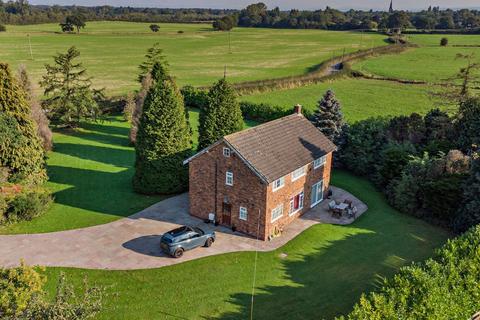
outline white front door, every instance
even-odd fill
[[[323,180],[320,181],[312,186],[311,199],[311,207],[313,207],[315,206],[322,201],[323,201]]]

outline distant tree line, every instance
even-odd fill
[[[218,19],[213,26],[220,30],[222,26],[260,27],[310,29],[348,30],[357,29],[399,29],[414,28],[422,30],[448,29],[467,30],[480,28],[480,11],[476,10],[463,9],[455,11],[450,9],[442,10],[438,7],[430,7],[426,10],[418,12],[396,11],[391,13],[384,11],[364,11],[356,10],[342,11],[327,7],[323,10],[309,11],[302,11],[294,9],[289,11],[282,11],[277,7],[269,10],[264,3],[255,3],[238,12],[231,13],[231,23],[225,18]]]
[[[227,15],[231,14],[234,10],[208,9],[181,9],[147,8],[120,7],[106,6],[87,7],[79,6],[60,6],[30,5],[27,0],[4,1],[0,0],[0,24],[25,24],[48,23],[64,23],[67,17],[81,15],[88,21],[104,20],[115,21],[150,22],[182,22],[186,23],[212,21]]]

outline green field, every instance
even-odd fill
[[[333,89],[342,105],[342,111],[347,121],[353,122],[371,117],[380,116],[393,116],[405,114],[409,114],[413,112],[424,114],[436,106],[430,98],[429,92],[433,90],[431,87],[420,85],[404,85],[392,82],[373,80],[352,79],[346,78],[330,82],[321,83],[292,89],[288,89],[242,96],[241,100],[259,103],[267,103],[282,106],[289,108],[298,103],[302,104],[306,108],[310,110],[315,110],[318,102],[321,98],[327,89]]]
[[[392,276],[402,266],[409,264],[412,260],[419,261],[431,256],[434,249],[442,245],[450,234],[419,220],[397,212],[388,206],[382,194],[366,181],[341,171],[336,171],[333,177],[333,183],[355,194],[369,206],[369,210],[352,226],[317,225],[309,229],[280,249],[266,253],[259,253],[258,259],[254,319],[330,319],[335,315],[348,313],[362,293],[376,288],[384,277]],[[80,285],[85,274],[93,282],[107,287],[108,294],[100,319],[249,319],[252,280],[255,254],[250,251],[209,257],[159,269],[130,271],[112,271],[47,268],[48,290],[53,291],[59,272],[64,271],[69,279]],[[280,253],[287,253],[287,258],[281,258]]]
[[[173,74],[180,85],[209,85],[224,75],[224,66],[227,66],[228,78],[233,82],[281,77],[305,73],[312,67],[333,56],[363,48],[384,45],[384,35],[312,30],[289,30],[246,28],[235,28],[230,34],[231,53],[229,53],[229,33],[213,31],[210,25],[202,24],[160,24],[161,28],[158,33],[151,33],[146,23],[112,22],[88,22],[86,28],[79,34],[60,34],[58,24],[52,24],[21,26],[7,26],[7,32],[0,33],[0,61],[10,62],[15,67],[20,64],[26,64],[35,80],[39,80],[44,72],[44,63],[52,63],[52,56],[58,52],[65,52],[69,46],[75,45],[81,52],[81,58],[90,75],[94,77],[94,84],[99,87],[105,87],[110,95],[123,94],[138,87],[135,81],[138,71],[137,67],[141,62],[146,50],[156,42],[161,43],[171,67]],[[34,61],[31,60],[27,35],[30,35]],[[185,33],[179,34],[179,29]]]
[[[439,47],[440,39],[445,36],[437,35],[414,35],[409,37],[411,41],[419,45],[419,48],[413,48],[399,55],[386,55],[373,58],[354,64],[353,69],[361,71],[368,74],[371,74],[399,79],[416,80],[421,80],[433,83],[442,82],[457,73],[460,69],[466,65],[466,60],[456,59],[458,53],[465,54],[476,53],[476,61],[480,62],[480,35],[447,35],[449,42],[449,47]],[[479,47],[454,47],[454,45],[465,46],[470,46],[475,45]]]

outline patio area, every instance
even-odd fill
[[[353,222],[355,219],[345,217],[334,218],[328,210],[328,198],[286,227],[280,236],[270,241],[261,241],[224,227],[208,224],[188,214],[188,194],[183,194],[162,201],[134,215],[111,223],[82,229],[42,234],[8,235],[0,236],[0,266],[7,267],[17,266],[23,258],[28,265],[72,267],[92,269],[102,269],[125,270],[156,268],[214,255],[242,251],[270,251],[279,248],[310,227],[316,224],[325,223],[345,225]],[[216,232],[217,238],[211,248],[199,248],[186,252],[181,258],[177,259],[166,256],[160,249],[159,243],[162,234],[181,225],[197,226],[205,230],[212,230]],[[367,206],[354,196],[341,189],[332,187],[333,194],[332,198],[338,201],[351,200],[353,205],[358,208],[357,219],[367,210]]]

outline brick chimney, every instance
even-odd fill
[[[294,106],[294,113],[296,114],[300,114],[301,116],[302,112],[302,106],[299,104],[298,104]]]

